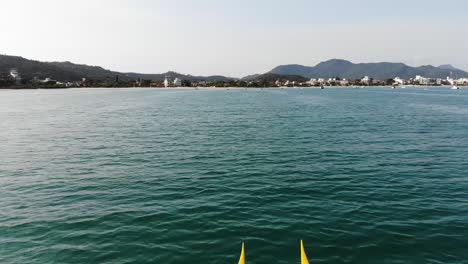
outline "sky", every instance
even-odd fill
[[[170,70],[193,75],[221,75],[240,77],[250,74],[267,72],[276,66],[286,64],[300,64],[312,66],[322,61],[335,58],[346,59],[356,63],[363,62],[403,62],[413,66],[450,64],[468,71],[468,1],[463,0],[279,0],[36,0],[0,0],[1,13],[0,18],[0,54],[15,55],[42,61],[71,61],[75,63],[101,66],[108,69],[125,72],[160,73]]]

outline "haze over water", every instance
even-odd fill
[[[0,91],[0,263],[237,263],[241,242],[246,241],[248,263],[299,263],[299,240],[304,238],[311,263],[468,263],[468,91],[406,89],[351,89],[221,90],[91,89],[16,91]]]

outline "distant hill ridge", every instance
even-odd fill
[[[309,80],[308,78],[298,75],[290,75],[280,74],[270,73],[266,73],[264,74],[260,74],[250,75],[245,77],[240,80],[245,81],[250,81],[271,82],[280,81],[283,82],[288,81],[305,82]]]
[[[443,64],[445,65],[441,65],[437,67],[441,69],[454,70],[460,70],[458,69],[452,65],[450,64]]]
[[[0,55],[0,73],[8,73],[11,69],[16,69],[24,80],[31,80],[36,77],[40,79],[51,78],[60,81],[77,81],[83,78],[98,80],[114,80],[118,76],[119,80],[134,80],[138,79],[145,80],[157,80],[162,81],[167,77],[172,79],[175,78],[179,78],[192,81],[226,81],[235,80],[232,78],[221,76],[198,76],[186,75],[171,71],[165,73],[157,74],[125,73],[108,70],[98,66],[92,66],[80,64],[76,64],[69,62],[43,62],[26,59],[22,57],[16,56]]]
[[[460,78],[464,77],[468,77],[468,73],[462,70],[456,68],[450,65],[443,65],[439,67],[436,67],[429,65],[417,67],[412,67],[402,63],[380,62],[382,63],[360,63],[356,64],[345,60],[333,59],[318,64],[312,67],[294,64],[278,66],[268,73],[287,75],[299,75],[308,78],[331,78],[335,77],[351,79],[358,79],[367,76],[377,79],[383,80],[398,77],[405,79],[413,78],[417,75],[419,75],[430,78],[444,78],[451,76]]]
[[[345,60],[333,59],[318,64],[313,67],[295,64],[279,66],[264,74],[256,74],[247,76],[241,79],[247,81],[265,81],[289,79],[292,81],[302,81],[303,79],[318,78],[332,78],[336,77],[350,79],[359,79],[365,76],[369,76],[375,79],[383,80],[398,77],[405,79],[413,78],[418,75],[430,78],[444,78],[451,76],[458,78],[468,78],[468,73],[462,70],[456,68],[448,64],[435,67],[430,65],[417,67],[413,67],[400,63],[383,62],[381,63],[360,63],[356,64]],[[98,66],[92,66],[67,62],[43,62],[31,60],[16,56],[0,55],[0,74],[8,73],[11,69],[16,69],[24,80],[31,80],[36,77],[40,79],[51,78],[60,81],[77,81],[83,78],[95,80],[113,80],[117,77],[121,80],[149,80],[162,81],[166,76],[172,79],[177,78],[192,81],[232,81],[237,79],[218,75],[210,76],[195,76],[182,74],[171,71],[159,74],[125,73],[108,70]]]

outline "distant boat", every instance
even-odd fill
[[[324,89],[324,88],[323,84],[320,88],[320,89]]]
[[[454,86],[450,89],[453,90],[458,90],[461,89],[457,86]]]

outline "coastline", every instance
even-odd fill
[[[381,86],[324,86],[323,88],[315,86],[297,87],[72,87],[50,88],[35,87],[15,88],[0,88],[0,91],[9,91],[32,90],[78,90],[101,89],[103,90],[108,89],[147,89],[164,91],[179,90],[247,90],[277,90],[296,89],[300,90],[305,89],[324,90],[329,89],[351,89],[355,90],[366,89],[393,89],[397,90],[402,89],[451,89],[453,86],[428,86],[412,85],[408,85],[403,87]],[[459,86],[460,89],[467,89],[468,86]]]

